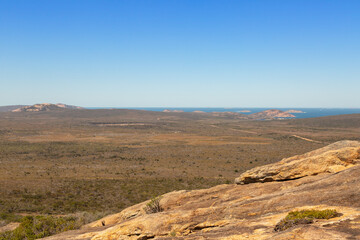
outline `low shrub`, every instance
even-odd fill
[[[161,197],[156,197],[152,199],[146,204],[145,208],[144,206],[144,211],[148,214],[160,212],[164,211],[163,210],[163,209],[160,204]]]
[[[296,225],[303,224],[312,224],[314,219],[329,219],[338,216],[338,212],[336,210],[332,209],[319,210],[311,209],[306,209],[308,210],[295,211],[289,212],[288,215],[277,224],[276,225],[274,229],[276,231],[283,231],[287,229]]]

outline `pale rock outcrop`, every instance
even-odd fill
[[[281,181],[299,178],[312,175],[316,175],[322,173],[334,173],[345,169],[351,167],[360,162],[360,142],[356,141],[340,141],[317,150],[312,151],[303,155],[299,155],[284,159],[276,163],[254,168],[245,172],[235,179],[235,183],[240,184],[244,184],[258,182]]]
[[[12,112],[37,112],[50,111],[66,109],[84,109],[81,107],[70,105],[68,105],[60,103],[56,104],[47,103],[43,103],[41,104],[37,104],[29,106],[25,106],[12,110]]]
[[[294,118],[297,117],[293,115],[288,112],[285,112],[280,110],[274,109],[270,109],[272,110],[267,110],[260,112],[255,113],[248,115],[249,118],[261,120],[282,119],[290,118]]]

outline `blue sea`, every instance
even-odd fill
[[[186,112],[200,111],[207,112],[236,112],[244,114],[249,114],[271,109],[276,109],[284,111],[291,110],[299,110],[305,113],[290,113],[299,118],[310,118],[327,116],[338,115],[360,113],[360,108],[174,108],[170,107],[168,108],[158,107],[148,108],[150,107],[138,108],[115,108],[116,109],[133,109],[140,110],[157,111],[161,112],[165,110],[180,110]],[[103,108],[88,108],[91,109],[111,109],[105,107]],[[244,112],[242,111],[247,110],[251,112]]]

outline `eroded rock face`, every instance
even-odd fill
[[[354,165],[358,158],[358,152],[350,151],[342,151],[343,147],[351,149],[357,148],[358,142],[340,142],[301,156],[292,157],[294,162],[300,159],[326,155],[330,151],[335,162],[340,161],[345,162],[353,167],[334,173],[326,172],[289,181],[277,181],[265,183],[256,183],[244,185],[221,185],[208,189],[188,191],[176,191],[164,195],[160,202],[165,211],[152,214],[146,214],[143,209],[148,202],[144,202],[126,209],[119,213],[106,217],[84,227],[80,230],[67,232],[45,239],[90,239],[94,240],[143,239],[252,239],[260,240],[281,239],[312,239],[360,239],[360,233],[360,166]],[[299,225],[282,232],[275,232],[274,227],[289,211],[307,209],[309,208],[323,209],[330,208],[336,210],[342,215],[328,220],[319,220],[309,225]],[[104,221],[106,226],[101,226]]]
[[[234,182],[238,184],[244,184],[258,182],[280,181],[289,180],[322,173],[334,173],[345,169],[351,167],[360,162],[360,142],[356,141],[341,141],[332,144],[320,149],[312,151],[308,153],[284,159],[276,163],[254,168],[240,175]]]

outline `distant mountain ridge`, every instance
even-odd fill
[[[83,108],[78,106],[68,105],[60,103],[55,104],[47,103],[44,103],[40,104],[36,104],[29,106],[24,106],[10,111],[13,112],[35,112],[50,111],[68,109],[83,109]]]
[[[292,118],[293,118],[297,117],[291,114],[290,113],[275,109],[270,109],[272,110],[267,110],[247,115],[241,113],[235,112],[215,112],[209,113],[213,116],[223,117],[234,118],[243,119],[262,120],[268,120],[279,119],[277,120]]]
[[[229,111],[225,112],[212,112],[194,111],[193,113],[197,114],[201,114],[210,115],[216,117],[237,119],[267,120],[271,120],[276,119],[280,120],[282,119],[297,118],[289,112],[276,109],[270,109],[272,110],[267,110],[255,113],[249,114],[244,114],[237,112],[233,112]],[[26,105],[22,105],[6,106],[0,107],[0,112],[37,112],[52,111],[68,109],[84,109],[84,108],[77,106],[60,103],[55,104],[49,103],[40,103],[42,104]],[[166,109],[162,111],[165,113],[181,113],[185,112],[182,110],[172,110]]]
[[[242,119],[263,120],[268,120],[277,119],[282,120],[280,119],[296,118],[296,116],[287,112],[281,110],[275,109],[270,109],[272,110],[267,110],[247,115],[242,113],[236,112],[226,111],[228,112],[212,112],[194,111],[191,113],[210,115],[216,117],[228,118],[237,119]],[[185,111],[181,110],[170,110],[166,109],[161,112],[168,113],[182,113]]]

